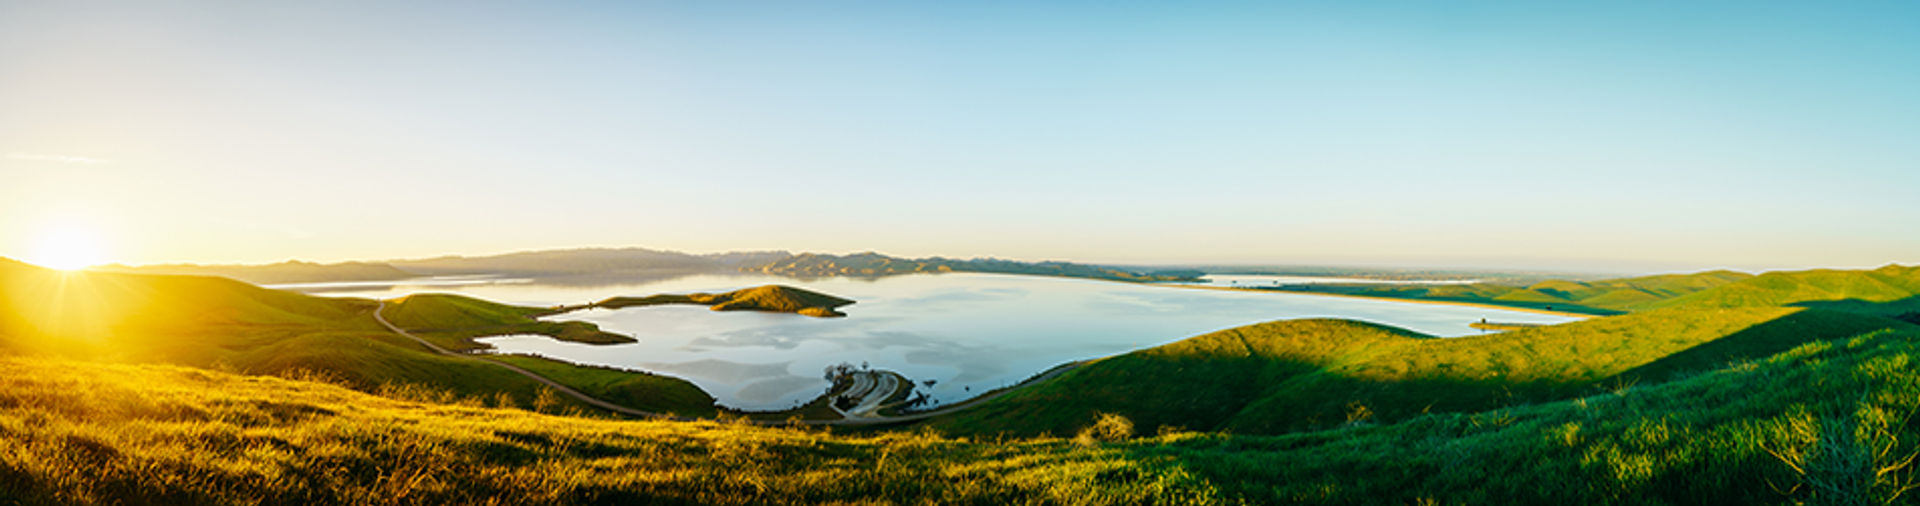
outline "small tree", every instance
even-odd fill
[[[857,370],[855,366],[849,362],[841,362],[841,363],[830,365],[825,368],[824,375],[824,379],[830,382],[837,383]]]

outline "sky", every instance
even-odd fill
[[[1920,261],[1920,5],[1912,2],[347,2],[108,2],[0,1],[0,256],[29,259],[55,242],[118,263],[340,261],[592,246],[636,246],[685,251],[778,250],[1133,263],[1240,263],[1542,268],[1637,271],[1857,267]]]

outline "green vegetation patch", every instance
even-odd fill
[[[596,303],[591,306],[610,309],[667,304],[684,304],[705,305],[716,311],[745,310],[792,313],[817,317],[845,317],[836,308],[854,303],[854,301],[821,293],[783,285],[767,285],[719,294],[698,293],[686,294],[661,294],[642,297],[614,297]]]
[[[492,355],[489,359],[517,366],[563,384],[599,399],[630,408],[659,413],[668,413],[685,417],[712,418],[720,414],[713,397],[696,386],[683,380],[637,371],[577,365],[540,357],[520,355]]]
[[[595,344],[613,344],[636,342],[632,337],[603,331],[594,323],[579,321],[544,321],[536,318],[554,313],[555,309],[512,306],[454,294],[416,294],[388,303],[382,314],[390,323],[421,336],[444,348],[461,351],[484,349],[485,345],[472,341],[476,337],[513,334],[533,334],[549,336],[559,340]]]

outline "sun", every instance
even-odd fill
[[[104,263],[105,259],[99,238],[92,230],[80,227],[64,226],[49,229],[37,239],[31,256],[26,261],[44,267],[62,270],[75,270]]]

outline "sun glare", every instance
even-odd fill
[[[90,230],[77,227],[60,227],[49,230],[38,239],[31,257],[26,261],[45,267],[63,270],[74,270],[104,263],[104,255],[99,238]]]

